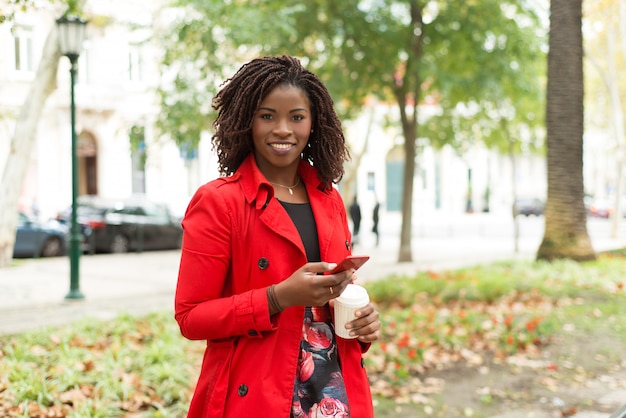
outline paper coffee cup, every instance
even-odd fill
[[[348,284],[344,291],[334,301],[334,317],[335,331],[337,336],[348,339],[356,338],[356,336],[350,336],[349,333],[351,331],[345,328],[345,324],[355,319],[355,311],[369,303],[369,296],[365,288],[361,286],[353,284]]]

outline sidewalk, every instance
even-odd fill
[[[42,327],[63,325],[84,317],[92,317],[100,319],[110,319],[122,312],[139,315],[160,310],[173,309],[173,299],[180,251],[165,251],[134,254],[81,256],[79,273],[81,293],[85,296],[83,300],[65,300],[70,284],[69,261],[68,257],[16,260],[16,266],[0,270],[0,314],[4,320],[0,322],[0,335],[18,333]]]
[[[43,327],[61,325],[86,316],[104,319],[113,318],[119,313],[141,314],[166,309],[173,309],[173,296],[176,284],[180,252],[176,250],[111,255],[105,254],[81,256],[79,272],[80,290],[85,298],[81,300],[65,300],[70,284],[69,257],[15,260],[15,266],[0,270],[0,314],[4,320],[0,322],[0,336]],[[395,275],[411,274],[417,271],[450,269],[516,258],[533,259],[542,237],[543,218],[522,219],[517,252],[510,234],[510,219],[481,214],[452,219],[443,217],[431,218],[422,224],[417,224],[412,244],[413,263],[397,263],[399,243],[399,219],[390,216],[382,222],[380,245],[375,246],[373,235],[364,235],[354,249],[353,254],[367,254],[372,257],[357,273],[359,281],[374,280]],[[622,239],[611,240],[605,222],[596,224],[590,232],[594,249],[598,251],[626,246],[626,233],[621,233]]]
[[[43,327],[61,325],[86,316],[102,319],[114,318],[118,313],[142,314],[158,310],[173,309],[173,295],[175,290],[180,251],[167,251],[119,254],[81,255],[79,268],[80,290],[85,298],[81,300],[65,300],[70,284],[69,257],[15,260],[16,266],[0,270],[0,314],[4,319],[0,324],[0,335],[12,334]],[[453,240],[447,236],[416,237],[413,242],[414,263],[397,263],[399,224],[388,219],[388,228],[382,233],[380,245],[376,248],[372,237],[363,237],[360,245],[355,245],[353,253],[371,255],[370,260],[357,272],[358,280],[363,281],[382,278],[395,274],[409,274],[418,270],[451,268],[513,257],[532,257],[531,252],[527,251],[516,255],[500,237],[488,238],[455,232]]]

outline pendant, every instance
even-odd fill
[[[288,188],[288,190],[291,196],[292,194],[293,196],[293,192],[291,188]]]

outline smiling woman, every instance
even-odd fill
[[[208,341],[201,372],[188,417],[240,417],[259,409],[269,416],[296,417],[326,415],[366,418],[374,417],[368,377],[364,367],[363,354],[380,335],[378,313],[372,303],[360,308],[346,327],[349,339],[338,337],[333,324],[333,301],[355,278],[353,268],[326,275],[352,251],[350,231],[342,198],[333,185],[344,175],[343,164],[349,157],[341,125],[328,92],[320,80],[291,56],[259,58],[243,65],[214,98],[213,105],[218,112],[213,143],[218,153],[220,172],[225,176],[201,186],[192,199],[183,220],[184,236],[175,303],[175,317],[185,338]]]

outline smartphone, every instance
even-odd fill
[[[370,257],[366,255],[349,255],[343,260],[339,263],[337,265],[333,270],[326,274],[333,274],[341,272],[351,268],[356,270],[364,264]]]

